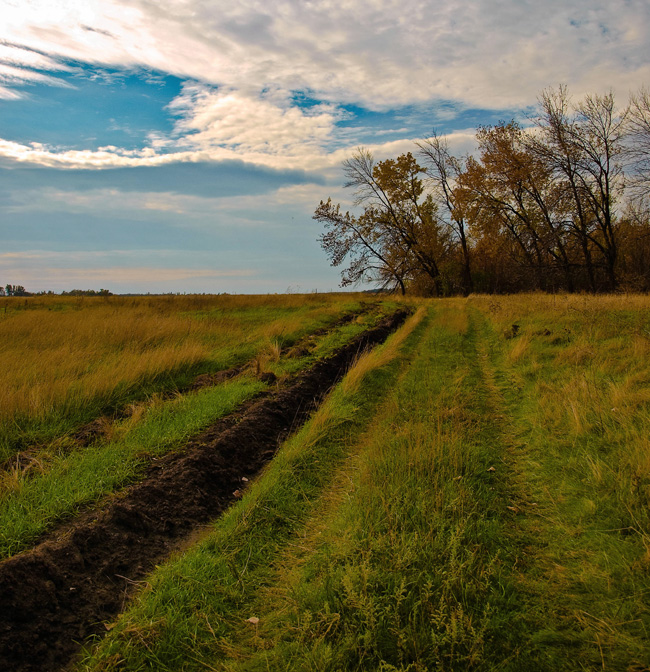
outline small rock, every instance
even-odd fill
[[[255,625],[257,625],[258,624],[260,619],[257,617],[253,616],[245,620]]]
[[[486,472],[496,472],[496,470],[494,466],[492,466],[486,470],[488,471]]]

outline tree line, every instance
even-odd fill
[[[30,296],[31,294],[25,290],[24,286],[18,285],[7,284],[6,286],[0,286],[0,296]]]
[[[50,295],[55,297],[56,293],[50,290],[39,291],[35,293],[26,291],[24,286],[7,284],[6,286],[0,286],[0,296],[16,296],[18,297]],[[86,290],[75,289],[68,291],[61,291],[60,296],[112,296],[112,292],[106,289],[94,290]]]
[[[352,188],[358,215],[345,212],[330,199],[321,202],[313,217],[326,229],[319,239],[333,266],[342,266],[342,287],[368,281],[384,289],[438,296],[476,292],[499,293],[536,290],[577,292],[650,291],[650,92],[643,87],[622,107],[618,107],[613,94],[591,95],[574,104],[564,86],[542,92],[537,115],[526,128],[514,121],[479,127],[476,132],[477,154],[461,157],[454,155],[444,137],[434,133],[416,144],[414,152],[377,162],[370,151],[360,148],[343,165],[347,188]]]

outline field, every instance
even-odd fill
[[[342,294],[298,296],[201,296],[3,299],[0,305],[0,348],[3,365],[0,423],[0,669],[37,672],[199,671],[315,670],[460,671],[650,670],[650,298],[643,296],[479,296],[431,301]]]

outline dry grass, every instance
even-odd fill
[[[552,672],[556,670],[650,670],[647,597],[650,566],[650,382],[648,297],[525,296],[413,302],[421,308],[385,346],[360,357],[356,366],[294,440],[285,446],[231,517],[228,540],[184,555],[184,567],[169,567],[161,582],[124,618],[146,622],[175,609],[179,619],[156,643],[120,642],[115,630],[102,646],[105,663],[124,653],[124,669],[182,668],[192,655],[192,668],[255,672],[268,669],[417,671],[426,669]],[[317,492],[305,477],[316,469],[331,470],[331,481],[321,480]],[[314,452],[325,443],[336,448],[337,459]],[[411,335],[392,361],[392,352],[411,330]],[[370,398],[377,411],[367,412]]]
[[[402,346],[404,342],[422,320],[428,309],[424,306],[420,306],[412,316],[408,319],[400,330],[390,337],[384,346],[362,354],[357,360],[342,383],[343,392],[350,395],[357,390],[361,382],[370,370],[384,366],[394,359]]]
[[[109,403],[117,396],[122,398],[137,387],[196,367],[223,368],[266,347],[263,357],[271,360],[279,354],[282,339],[290,339],[308,327],[335,316],[356,300],[351,295],[234,296],[191,296],[82,298],[38,297],[20,300],[3,299],[4,311],[0,310],[0,358],[4,364],[0,392],[0,426],[10,433],[12,423],[45,419],[54,414],[70,414],[94,402]]]

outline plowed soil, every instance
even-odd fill
[[[158,461],[140,483],[127,489],[98,512],[84,515],[31,550],[0,563],[0,670],[10,672],[56,672],[68,663],[86,637],[103,630],[102,622],[112,618],[124,608],[124,602],[140,580],[199,528],[220,515],[229,505],[244,482],[241,478],[251,478],[273,457],[282,440],[305,421],[327,392],[342,376],[359,351],[380,343],[405,320],[407,312],[399,311],[358,337],[330,358],[319,362],[284,388],[243,408],[238,414],[220,421],[188,444],[183,450]]]

